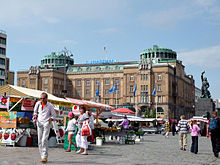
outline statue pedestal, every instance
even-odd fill
[[[195,104],[195,116],[200,116],[207,115],[207,112],[211,113],[209,114],[212,115],[212,113],[215,109],[215,105],[212,99],[208,98],[199,98],[197,102]]]

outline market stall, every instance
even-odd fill
[[[33,109],[35,104],[40,98],[40,96],[44,91],[37,90],[20,87],[15,86],[11,85],[5,85],[1,87],[0,88],[0,104],[3,106],[0,106],[1,110],[0,113],[2,123],[0,125],[1,130],[0,132],[2,135],[2,137],[0,137],[0,143],[8,145],[8,144],[13,145],[17,142],[21,141],[21,138],[27,136],[32,136],[29,134],[37,135],[34,124],[32,120]],[[48,101],[52,103],[55,106],[72,107],[73,105],[72,103],[65,99],[56,97],[56,96],[49,94],[48,95]],[[59,130],[59,126],[58,128],[57,124],[55,120],[53,123],[55,133],[60,137]],[[8,122],[9,123],[14,123],[14,125],[3,125],[3,124]],[[14,136],[14,134],[16,138],[2,138],[5,137],[3,136],[8,137],[8,133],[10,137]],[[13,143],[7,139],[14,139]]]

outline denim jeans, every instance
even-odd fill
[[[191,151],[192,152],[196,154],[198,153],[198,136],[192,136],[192,140]]]

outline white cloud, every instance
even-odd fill
[[[215,45],[217,46],[206,47],[208,48],[203,48],[186,52],[180,53],[178,54],[179,58],[187,64],[190,65],[200,66],[210,68],[220,68],[220,45]]]
[[[58,41],[57,43],[65,46],[68,45],[69,46],[70,45],[74,45],[78,44],[78,42],[74,40],[60,40],[62,41]]]
[[[114,27],[109,27],[111,28],[107,28],[93,31],[95,32],[102,35],[108,35],[118,32],[118,29]]]
[[[168,7],[161,8],[161,7],[148,10],[138,16],[138,21],[144,25],[144,26],[151,27],[161,28],[172,27],[176,25],[178,23],[185,20],[194,19],[199,19],[208,23],[216,24],[220,24],[220,6],[219,1],[213,0],[197,0],[193,1],[189,0],[183,0],[176,3],[170,1],[166,2],[169,3],[170,2],[170,6]]]
[[[108,1],[96,0],[82,0],[84,1],[76,0],[37,0],[39,1],[33,0],[9,0],[5,1],[1,1],[1,13],[5,13],[0,15],[0,19],[2,24],[6,24],[12,26],[18,25],[20,26],[35,25],[40,22],[53,23],[57,23],[61,21],[79,21],[92,20],[107,19],[111,18],[120,17],[125,10],[126,12],[128,3],[126,0],[119,0],[121,1],[115,0]]]

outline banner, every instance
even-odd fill
[[[22,104],[21,110],[26,111],[33,111],[34,110],[35,102],[36,104],[35,100],[24,100],[23,99]]]
[[[0,96],[0,108],[5,109],[7,109],[9,105],[8,97],[6,96]]]
[[[1,110],[0,115],[0,128],[16,128],[16,124],[17,112],[2,112]]]

